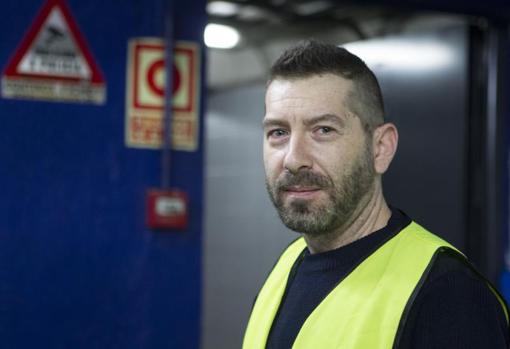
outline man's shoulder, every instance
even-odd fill
[[[448,248],[443,248],[438,250],[437,254],[431,264],[430,271],[427,278],[429,283],[433,283],[444,278],[467,278],[483,285],[487,284],[486,279],[477,271],[475,266],[463,255],[458,251]]]
[[[462,280],[483,288],[494,294],[489,287],[490,283],[477,269],[472,263],[461,251],[438,235],[431,232],[414,221],[402,230],[412,230],[420,240],[424,240],[436,246],[436,250],[432,258],[422,281],[424,282],[423,287],[426,290],[442,284],[449,281],[458,281]]]
[[[429,267],[429,271],[425,277],[420,291],[422,299],[433,298],[439,295],[443,298],[455,299],[459,302],[465,301],[474,305],[478,304],[482,306],[493,305],[497,308],[503,310],[502,304],[499,299],[500,297],[495,288],[476,268],[468,259],[458,252],[451,249],[447,248],[438,250]]]
[[[503,307],[495,293],[491,289],[487,280],[461,255],[457,252],[449,249],[439,251],[432,262],[430,269],[410,308],[400,348],[430,348],[434,343],[434,347],[475,348],[507,348],[509,341],[509,331]]]

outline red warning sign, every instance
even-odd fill
[[[2,78],[2,96],[6,98],[26,98],[57,101],[76,102],[105,103],[105,81],[71,13],[64,0],[47,0],[4,71]]]
[[[164,42],[161,38],[136,38],[129,41],[126,101],[126,144],[131,147],[150,148],[158,148],[162,145],[165,79]],[[198,47],[195,43],[178,41],[174,46],[173,67],[173,83],[172,90],[173,122],[172,145],[174,149],[192,151],[198,147],[198,126],[199,122],[198,105],[199,77],[199,64]]]

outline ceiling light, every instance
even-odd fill
[[[216,48],[227,49],[235,47],[238,43],[240,39],[239,32],[234,28],[229,26],[217,24],[208,24],[205,29],[204,34],[204,40],[206,45],[211,48]]]
[[[225,17],[234,15],[238,13],[239,7],[237,4],[231,2],[223,1],[212,1],[207,4],[207,11],[209,15],[224,16],[226,16]]]
[[[381,40],[376,40],[361,42],[355,42],[342,45],[345,48],[365,61],[367,65],[372,67],[376,66],[397,67],[401,69],[420,70],[427,70],[440,68],[451,63],[454,60],[452,51],[448,46],[434,41],[420,40],[409,41],[386,39]]]

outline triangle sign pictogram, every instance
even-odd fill
[[[4,77],[8,79],[26,78],[35,79],[42,79],[48,81],[71,81],[81,82],[86,81],[96,85],[104,85],[105,81],[71,13],[64,0],[48,0],[43,6],[29,30],[4,71]]]

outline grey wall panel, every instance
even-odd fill
[[[465,228],[467,151],[467,110],[468,78],[467,31],[465,27],[459,26],[428,33],[408,35],[393,39],[412,50],[413,45],[417,49],[431,47],[440,49],[445,58],[429,69],[413,70],[395,65],[373,67],[380,80],[385,100],[388,119],[396,123],[400,132],[400,143],[397,155],[384,179],[385,191],[389,202],[401,208],[423,225],[455,244],[459,249],[465,249],[467,240]],[[423,60],[434,59],[424,55]]]
[[[261,84],[214,94],[209,98],[208,112],[206,118],[206,209],[204,247],[204,292],[202,342],[202,349],[229,349],[240,348],[244,331],[254,297],[281,251],[296,235],[285,228],[279,220],[265,190],[262,156],[262,129],[261,124],[264,112],[264,85]]]

